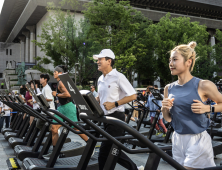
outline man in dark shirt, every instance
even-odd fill
[[[67,90],[64,85],[60,80],[59,75],[63,73],[65,73],[64,72],[66,68],[63,66],[57,66],[54,71],[54,77],[58,82],[56,91],[52,91],[52,95],[55,97],[58,97],[59,103],[61,104],[57,109],[58,111],[68,118],[74,122],[77,122],[76,107],[72,102],[71,96]],[[58,129],[63,125],[58,124],[54,124],[51,126],[52,136],[52,144],[54,148],[59,138]],[[84,134],[77,134],[85,141],[89,140],[88,139],[88,137]],[[52,154],[50,154],[43,156],[45,159],[49,159],[51,155]],[[62,121],[64,120],[60,117],[56,115],[54,115],[56,118]],[[52,121],[56,122],[55,120]]]

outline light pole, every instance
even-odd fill
[[[76,84],[76,66],[80,64],[79,63],[75,63],[75,86]]]

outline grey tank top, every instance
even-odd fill
[[[172,119],[172,126],[177,133],[180,134],[196,134],[200,133],[204,131],[209,127],[210,121],[206,116],[205,114],[196,114],[192,112],[191,108],[191,104],[194,103],[193,100],[196,99],[202,102],[203,102],[200,97],[198,93],[198,88],[199,82],[201,79],[194,77],[192,79],[183,85],[179,85],[177,81],[170,84],[168,88],[168,98],[175,98],[173,106],[170,111]]]

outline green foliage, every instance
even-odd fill
[[[44,23],[43,27],[42,28],[42,34],[37,36],[41,38],[41,42],[39,42],[35,41],[36,45],[40,47],[42,52],[43,51],[44,51],[46,56],[48,56],[49,57],[44,57],[40,59],[40,64],[38,65],[53,63],[54,66],[61,65],[65,65],[67,66],[69,71],[71,71],[77,59],[76,54],[76,52],[73,45],[70,44],[74,43],[75,45],[74,39],[75,38],[71,36],[75,36],[77,29],[75,18],[75,15],[73,15],[68,11],[62,11],[61,9],[64,4],[65,1],[61,1],[60,6],[55,6],[54,3],[48,3],[48,8],[47,6],[48,11],[51,15],[48,17],[48,21]],[[76,3],[73,0],[72,3]],[[50,57],[51,59],[47,58]],[[71,39],[69,38],[72,37]]]
[[[10,85],[10,87],[17,86],[21,86],[21,84],[14,84]]]
[[[209,53],[213,50],[207,43],[209,34],[206,29],[207,26],[201,25],[197,22],[190,22],[190,18],[186,17],[171,18],[169,13],[164,17],[162,17],[158,23],[150,25],[146,32],[147,36],[152,37],[151,41],[152,41],[154,46],[154,50],[155,62],[153,62],[157,75],[164,81],[164,84],[171,82],[173,78],[170,73],[169,68],[169,64],[170,51],[176,46],[182,44],[186,44],[192,41],[197,41],[197,46],[195,49],[199,58],[196,62],[196,65],[192,75],[194,75],[204,79],[208,78],[212,75],[212,71],[207,71],[213,67],[210,59],[209,61]]]
[[[212,63],[212,67],[210,67],[211,71],[211,73],[216,72],[221,72],[222,70],[222,66],[221,68],[222,62],[222,55],[221,57],[222,53],[222,32],[218,29],[217,28],[215,37],[217,41],[217,43],[213,46],[213,50],[211,54],[211,58],[210,62]],[[217,81],[215,82],[219,81],[216,79],[222,79],[221,76],[217,76],[213,78],[214,82]]]
[[[148,80],[153,81],[156,79],[156,75],[154,69],[154,63],[153,65],[154,59],[154,50],[153,35],[150,35],[146,34],[146,30],[152,23],[149,19],[140,14],[138,14],[138,15],[134,17],[134,20],[139,23],[139,26],[135,33],[131,37],[128,43],[127,42],[127,47],[130,47],[130,52],[136,56],[136,60],[134,64],[134,69],[133,73],[135,73],[135,72],[139,75],[137,79],[140,86],[140,82],[144,80]],[[132,80],[134,75],[132,74]]]
[[[40,47],[45,54],[44,58],[36,57],[37,64],[34,68],[44,72],[53,73],[48,69],[44,69],[41,65],[53,64],[54,66],[59,65],[66,65],[69,72],[73,72],[76,64],[79,63],[77,68],[78,74],[78,82],[81,86],[83,82],[94,76],[97,69],[92,61],[92,55],[97,54],[103,49],[110,48],[116,55],[115,67],[121,72],[125,74],[131,83],[133,82],[135,73],[138,73],[138,81],[148,80],[152,83],[159,76],[163,82],[162,86],[173,81],[174,77],[171,76],[168,64],[169,64],[170,51],[176,46],[182,44],[186,44],[192,41],[197,41],[197,46],[195,49],[197,53],[197,60],[192,74],[203,79],[209,79],[215,81],[218,79],[213,77],[213,73],[222,70],[218,65],[222,65],[222,33],[218,29],[215,36],[219,43],[212,47],[208,44],[209,34],[206,29],[206,26],[201,25],[197,22],[190,22],[190,18],[186,17],[182,17],[172,18],[169,13],[165,17],[161,18],[159,22],[154,24],[135,9],[130,6],[129,1],[103,0],[94,0],[90,3],[86,3],[86,10],[84,12],[85,19],[78,21],[75,18],[75,9],[79,3],[75,0],[62,0],[59,7],[49,2],[48,9],[50,16],[48,20],[42,28],[42,34],[40,35],[41,41],[35,41],[36,45]],[[64,5],[71,5],[74,13],[66,10],[61,10]]]
[[[91,3],[86,3],[87,10],[84,11],[85,16],[89,21],[91,26],[90,27],[90,33],[95,45],[99,45],[102,49],[108,48],[112,49],[115,54],[118,55],[122,54],[122,51],[129,39],[132,33],[137,29],[138,29],[139,24],[134,22],[133,21],[133,17],[138,14],[138,11],[134,9],[130,6],[128,1],[119,1],[119,3],[116,2],[116,0],[95,0]]]
[[[77,85],[78,90],[83,90],[83,88],[80,84],[78,87]],[[84,88],[84,90],[85,90],[85,89]]]
[[[108,48],[112,50],[116,56],[116,62],[115,67],[120,71],[124,73],[131,82],[133,81],[133,74],[135,69],[137,64],[136,61],[142,56],[147,54],[141,50],[146,48],[143,46],[143,42],[140,41],[144,35],[145,31],[143,30],[152,22],[146,18],[138,11],[130,6],[129,1],[122,1],[110,0],[95,0],[91,3],[86,3],[86,9],[84,12],[85,16],[90,24],[89,35],[93,43],[92,49],[96,48],[100,50]],[[141,61],[139,59],[139,64]]]
[[[58,65],[66,65],[69,72],[74,72],[75,65],[78,63],[78,67],[76,67],[78,73],[78,79],[80,84],[86,79],[91,77],[95,70],[90,69],[92,64],[90,63],[90,59],[87,57],[89,53],[89,49],[92,43],[88,40],[87,33],[89,29],[89,25],[86,21],[82,19],[79,21],[76,20],[76,16],[75,9],[78,5],[78,1],[74,0],[62,0],[59,6],[57,6],[53,3],[49,3],[47,8],[50,15],[48,19],[44,24],[42,28],[42,34],[37,36],[41,38],[41,41],[35,41],[36,45],[41,48],[41,49],[45,54],[44,58],[37,57],[38,64],[34,68],[39,70],[42,72],[47,72],[52,75],[52,71],[43,68],[42,65],[46,65],[52,63],[54,67]],[[72,7],[73,11],[71,12],[68,10],[62,10],[63,5],[68,5]]]
[[[85,85],[87,86],[83,86],[82,89],[85,90],[89,90],[90,91],[91,86],[89,85]]]
[[[133,65],[134,66],[137,59],[136,59],[135,55],[131,54],[127,54],[129,55],[124,55],[116,56],[116,61],[115,66],[117,69],[119,71],[127,75],[128,78],[128,75],[132,69]]]
[[[46,69],[41,66],[43,64],[50,64],[51,63],[51,59],[50,61],[49,59],[45,57],[42,58],[38,56],[34,58],[38,61],[36,65],[32,67],[34,68],[32,69],[35,69],[41,71],[43,73],[50,73],[48,74],[53,75],[53,73],[50,69]]]
[[[214,76],[213,82],[217,83],[218,82],[221,80],[222,80],[222,76],[216,76],[215,78]]]

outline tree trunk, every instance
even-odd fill
[[[138,79],[138,86],[140,87],[141,86],[140,75],[139,73],[137,77]]]
[[[82,64],[79,68],[78,73],[79,77],[78,75],[79,81],[79,85],[82,85]]]
[[[134,71],[132,75],[131,73],[131,84],[133,85],[135,73]]]

